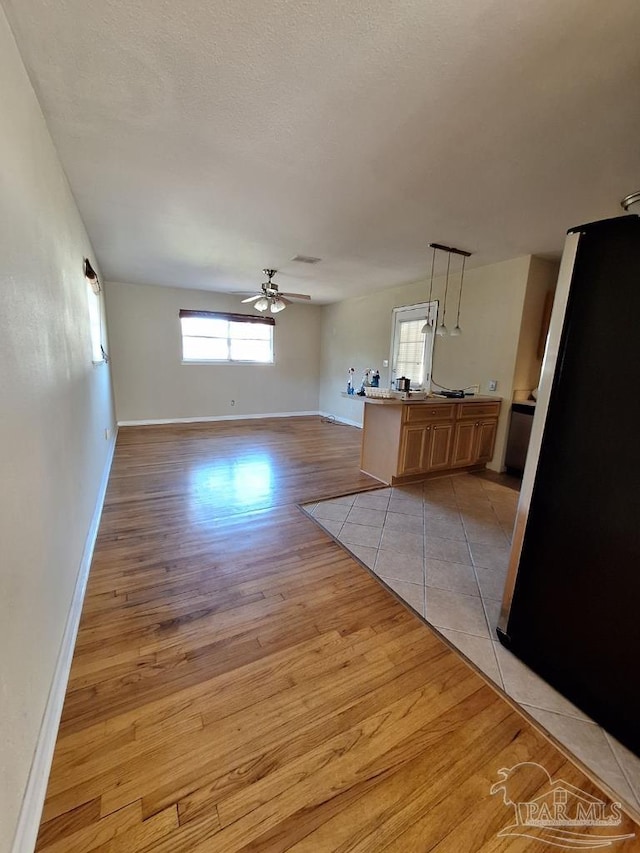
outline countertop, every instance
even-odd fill
[[[436,396],[431,396],[421,399],[380,398],[366,397],[360,397],[365,403],[369,404],[389,406],[390,405],[415,405],[420,404],[425,405],[434,404],[451,403],[455,404],[479,402],[501,402],[503,398],[490,396],[475,395],[462,398],[451,398]]]

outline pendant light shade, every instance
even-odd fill
[[[429,316],[424,324],[421,329],[421,334],[432,334],[434,330],[434,323],[430,316]]]

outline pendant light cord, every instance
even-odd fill
[[[428,312],[427,321],[430,326],[431,324],[431,306],[433,290],[434,271],[436,250],[434,245],[432,252],[431,274],[430,277],[430,286],[428,304]]]
[[[442,390],[449,391],[457,390],[470,391],[476,386],[471,385],[466,387],[462,389],[452,389],[447,386],[444,386],[438,383],[435,380],[432,373],[431,383]]]
[[[460,314],[461,300],[465,270],[466,256],[463,255],[461,273],[460,289],[459,294],[457,313],[456,326],[459,330],[459,322]]]
[[[442,326],[446,325],[445,324],[446,314],[446,307],[448,288],[449,283],[450,267],[451,254],[449,251],[447,259],[447,268],[445,289],[443,310],[442,321]]]

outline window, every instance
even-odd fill
[[[86,286],[89,318],[89,329],[91,344],[91,352],[93,365],[108,362],[108,356],[103,346],[102,331],[102,287],[97,275],[88,258],[84,257],[83,268]]]
[[[94,365],[105,363],[109,360],[103,345],[102,314],[102,289],[96,276],[93,280],[87,279],[86,286],[89,320],[89,329],[91,345],[91,358]]]
[[[100,297],[100,292],[96,293],[91,283],[87,283],[87,295],[89,311],[89,316],[92,356],[93,363],[101,363],[104,361],[102,347],[101,312]]]
[[[270,317],[256,317],[249,315],[204,311],[183,310],[179,311],[182,339],[182,358],[184,362],[227,362],[250,363],[273,363],[273,329],[276,321]]]
[[[431,364],[433,344],[433,334],[424,334],[422,330],[429,315],[434,321],[437,314],[437,302],[423,304],[393,309],[391,376],[392,384],[399,376],[411,379],[411,389],[423,388],[428,389],[430,385]]]

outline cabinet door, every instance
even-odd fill
[[[416,473],[420,473],[424,469],[425,446],[429,433],[428,429],[423,426],[405,426],[403,430],[398,473],[399,476]]]
[[[458,422],[455,426],[451,464],[452,467],[461,467],[474,464],[476,460],[476,423],[472,421],[468,422]]]
[[[451,452],[453,436],[453,424],[438,424],[431,426],[430,437],[430,441],[426,444],[425,448],[427,452],[426,467],[429,471],[444,469],[451,467]]]
[[[477,426],[476,462],[486,462],[490,461],[493,455],[495,444],[497,429],[497,421],[493,420],[480,422]]]

